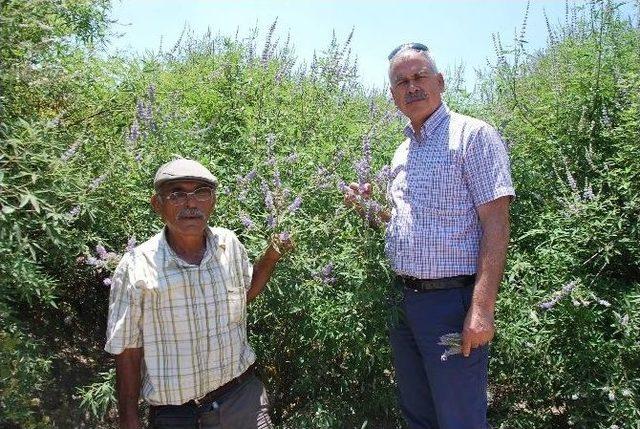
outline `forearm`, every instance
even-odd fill
[[[123,429],[138,428],[138,406],[139,394],[141,386],[141,374],[140,374],[143,351],[142,347],[141,348],[127,349],[115,357],[116,367],[116,386],[118,403],[120,426]]]
[[[498,291],[503,275],[506,259],[509,237],[509,226],[508,217],[501,219],[490,219],[483,227],[477,266],[476,281],[473,296],[473,304],[492,312],[494,311]]]
[[[247,302],[250,302],[254,299],[261,293],[268,282],[275,268],[275,267],[281,256],[280,252],[275,249],[273,245],[270,245],[267,250],[257,263],[254,264],[253,269],[253,273],[250,287],[247,293]]]

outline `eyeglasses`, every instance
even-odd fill
[[[191,192],[177,191],[169,193],[165,198],[168,201],[174,205],[181,205],[187,202],[189,196],[191,196],[198,201],[203,202],[210,201],[213,197],[214,193],[214,189],[209,187],[201,187]]]
[[[401,45],[400,45],[393,50],[391,52],[388,56],[389,61],[395,57],[399,52],[410,49],[413,50],[428,52],[429,50],[427,46],[423,44],[419,43],[406,43]]]

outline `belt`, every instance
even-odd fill
[[[200,398],[191,400],[181,405],[192,406],[199,406],[203,404],[214,402],[237,386],[244,382],[254,375],[255,367],[255,363],[250,365],[247,370],[235,378]]]
[[[429,291],[464,287],[468,287],[473,285],[475,281],[475,275],[461,275],[452,277],[448,277],[436,279],[420,279],[408,276],[397,275],[397,279],[404,287],[417,292],[425,292]]]

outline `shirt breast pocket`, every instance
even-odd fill
[[[440,212],[444,214],[453,214],[466,211],[469,206],[468,193],[464,182],[461,168],[457,164],[441,163],[427,165],[424,170],[420,172],[415,182],[415,188],[413,193],[417,204],[421,207],[436,212]]]
[[[228,321],[229,325],[236,325],[242,323],[244,319],[244,313],[246,298],[246,292],[244,288],[240,287],[231,287],[227,285],[226,289],[226,299],[228,314]]]

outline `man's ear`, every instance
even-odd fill
[[[162,203],[159,196],[158,195],[154,193],[155,194],[151,197],[150,202],[154,210],[157,214],[161,216],[161,209]]]
[[[437,76],[440,92],[443,93],[445,89],[445,82],[442,73],[438,73]]]

